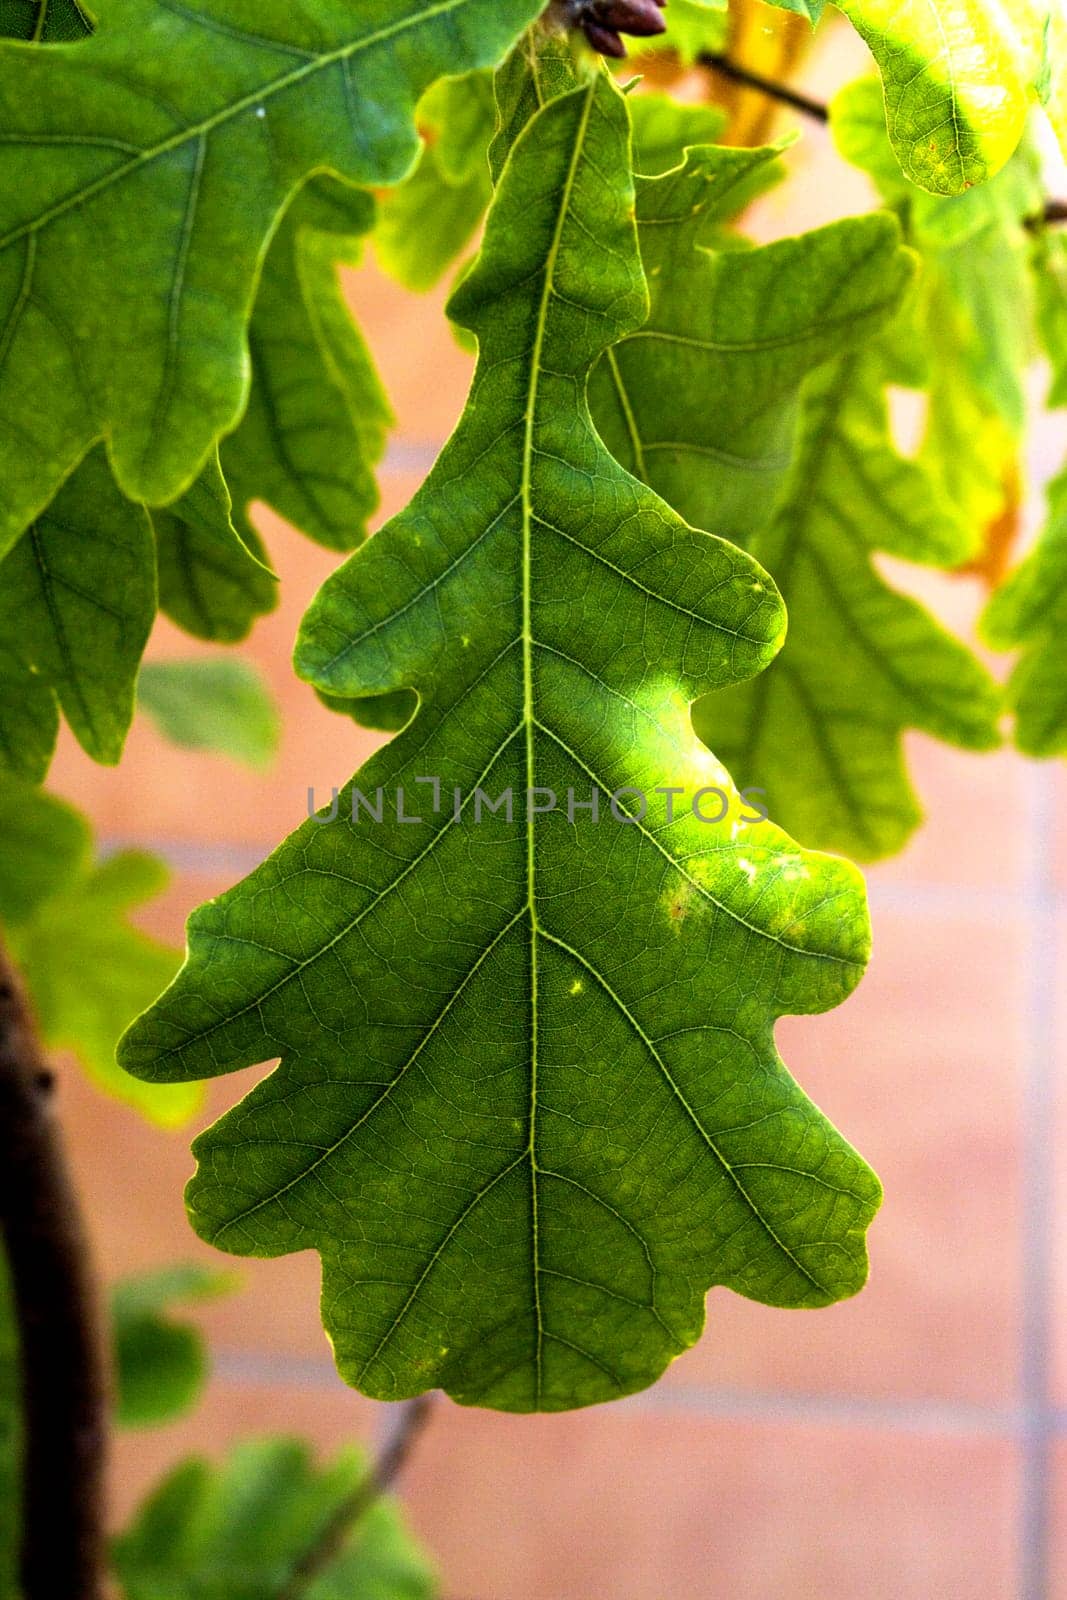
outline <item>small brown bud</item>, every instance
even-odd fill
[[[599,22],[616,31],[641,37],[662,34],[667,25],[657,0],[608,0],[610,2],[597,7],[596,15]]]
[[[626,48],[619,34],[611,28],[603,26],[587,17],[582,23],[583,32],[590,45],[602,55],[615,58],[622,58],[626,56]]]

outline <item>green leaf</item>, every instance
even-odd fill
[[[392,416],[365,343],[353,323],[337,278],[338,263],[354,264],[360,256],[360,237],[371,227],[376,209],[369,194],[322,176],[311,179],[294,200],[267,255],[248,332],[253,376],[248,407],[239,427],[221,446],[221,460],[246,544],[253,540],[247,514],[250,501],[261,500],[327,548],[349,550],[361,541],[379,498],[372,468],[381,457]]]
[[[911,343],[920,335],[927,339],[924,348],[931,364],[926,392],[927,421],[918,459],[946,499],[969,527],[979,533],[1003,513],[1007,502],[1006,487],[1017,467],[1018,441],[1002,418],[993,413],[969,381],[962,344],[967,340],[966,327],[961,327],[955,306],[935,289],[925,298],[925,307],[913,324],[901,328],[901,336]]]
[[[418,164],[403,184],[381,198],[374,236],[375,253],[381,265],[403,285],[418,292],[432,287],[467,249],[483,217],[492,192],[487,154],[494,131],[496,111],[492,75],[484,71],[441,80],[424,95],[417,116],[425,140]]]
[[[983,618],[983,635],[997,649],[1022,649],[1022,655],[1011,676],[1007,691],[1007,704],[1015,714],[1014,740],[1019,749],[1031,756],[1048,757],[1067,753],[1067,662],[1064,641],[1067,624],[1067,472],[1063,473],[1048,487],[1049,520],[1036,547],[993,596]]]
[[[141,670],[138,688],[139,703],[165,737],[183,748],[220,753],[259,770],[268,770],[276,755],[281,735],[280,716],[270,692],[259,672],[245,660],[223,657],[146,663]]]
[[[1045,72],[1045,36],[1054,9],[1039,0],[1014,0],[1010,5],[994,0],[839,0],[839,6],[869,46],[882,75],[888,133],[901,170],[914,184],[937,195],[956,195],[988,179],[1004,166],[1017,147]],[[791,11],[802,8],[795,0],[771,0]]]
[[[595,69],[584,41],[578,30],[528,31],[495,72],[493,83],[496,108],[496,130],[489,146],[489,166],[494,187],[498,184],[512,147],[533,116],[550,101],[572,90],[580,83],[588,80]]]
[[[1044,205],[1039,169],[1029,145],[1022,146],[1002,172],[986,184],[954,197],[927,196],[900,178],[886,136],[878,86],[868,78],[848,86],[833,101],[830,126],[844,157],[868,172],[899,216],[922,264],[917,293],[885,340],[902,381],[927,388],[927,416],[921,459],[966,522],[980,530],[1001,514],[1025,413],[1025,383],[1032,352],[1029,219]]]
[[[285,1589],[303,1555],[316,1544],[337,1510],[357,1491],[369,1469],[361,1453],[348,1449],[324,1470],[315,1469],[305,1444],[279,1437],[246,1443],[233,1449],[219,1469],[194,1456],[177,1467],[143,1506],[133,1526],[113,1543],[113,1562],[125,1600],[273,1600]],[[307,1600],[430,1600],[438,1591],[431,1568],[405,1529],[393,1500],[379,1499],[364,1513],[340,1550],[307,1588]]]
[[[19,654],[0,642],[0,769],[33,782],[41,782],[47,774],[54,752],[59,732],[59,713],[54,693],[49,684],[40,678]]]
[[[120,1281],[112,1291],[111,1312],[116,1381],[116,1421],[126,1427],[152,1426],[172,1420],[193,1408],[203,1390],[209,1368],[203,1339],[195,1327],[166,1315],[174,1303],[200,1302],[230,1291],[232,1277],[195,1265],[182,1265],[133,1276]]]
[[[12,806],[0,820],[0,916],[14,894],[14,915],[7,933],[10,948],[24,975],[47,1048],[72,1052],[99,1087],[165,1127],[185,1123],[201,1103],[202,1093],[193,1085],[149,1086],[130,1077],[115,1063],[115,1044],[122,1032],[172,978],[179,964],[178,954],[134,929],[126,919],[130,910],[162,891],[168,876],[158,859],[138,851],[121,851],[95,866],[88,863],[88,833],[80,817],[47,796],[34,793],[34,808]],[[27,843],[31,863],[30,892],[7,881],[18,870]],[[46,856],[65,838],[61,871]]]
[[[867,1272],[863,1232],[880,1199],[876,1179],[788,1076],[772,1044],[776,1016],[836,1005],[858,981],[869,946],[861,879],[847,862],[805,854],[769,823],[750,826],[724,771],[693,736],[686,705],[699,693],[758,671],[781,644],[783,610],[763,571],[738,549],[688,526],[612,460],[593,429],[582,391],[603,348],[638,327],[646,312],[628,172],[626,103],[603,73],[546,105],[518,137],[495,196],[480,260],[454,297],[450,313],[479,336],[480,360],[465,415],[413,504],[352,557],[313,603],[297,645],[298,671],[335,696],[418,690],[419,713],[357,776],[365,796],[383,790],[382,822],[347,820],[354,790],[345,789],[336,825],[311,818],[245,883],[192,916],[184,974],[123,1041],[123,1063],[152,1081],[201,1078],[280,1055],[282,1066],[195,1145],[200,1165],[187,1199],[200,1235],[235,1253],[272,1255],[313,1246],[324,1258],[323,1314],[342,1375],[369,1394],[393,1399],[439,1385],[462,1401],[522,1412],[595,1403],[647,1386],[702,1331],[705,1289],[718,1283],[774,1305],[822,1305],[858,1290]],[[602,791],[603,822],[567,810],[569,788],[578,802]],[[562,809],[535,815],[525,791],[554,789]],[[703,822],[690,809],[695,790],[725,790]],[[478,811],[512,789],[514,815]],[[432,811],[427,775],[441,779],[441,812]],[[689,804],[676,810],[663,785],[685,788]]]
[[[1044,30],[1042,59],[1038,79],[1038,92],[1062,151],[1067,155],[1067,16],[1061,4],[1052,4],[1048,9]]]
[[[267,256],[250,327],[252,382],[246,415],[189,491],[176,504],[153,513],[158,545],[161,608],[190,634],[228,644],[246,638],[255,619],[275,608],[278,591],[261,541],[248,518],[250,502],[261,499],[328,548],[347,549],[360,542],[378,497],[372,468],[380,457],[392,417],[363,340],[351,321],[337,278],[337,263],[358,259],[359,239],[374,218],[371,197],[333,179],[317,176],[303,188],[292,203]]]
[[[327,709],[349,717],[361,727],[379,731],[397,732],[410,721],[417,704],[417,696],[410,690],[402,689],[394,692],[375,696],[352,698],[339,697],[317,691],[317,697]]]
[[[9,927],[27,922],[45,900],[61,891],[64,885],[83,870],[90,849],[90,833],[85,819],[72,806],[17,779],[6,776],[0,787],[0,921]]]
[[[663,17],[668,26],[663,34],[639,41],[640,53],[646,53],[667,49],[673,49],[685,65],[691,65],[703,52],[715,52],[724,48],[729,30],[728,0],[670,0]],[[632,47],[638,45],[638,41],[630,41]]]
[[[1022,434],[1026,418],[1026,375],[1033,353],[1029,242],[993,225],[939,256],[938,265],[940,280],[932,295],[940,304],[940,313],[955,324],[956,358],[953,365],[956,382],[960,369],[985,411],[999,417],[1015,438]]]
[[[14,777],[6,777],[0,788],[0,921],[4,938],[23,975],[48,1048],[72,1050],[99,1085],[166,1126],[185,1121],[203,1097],[189,1086],[152,1088],[128,1076],[115,1063],[115,1044],[122,1031],[172,977],[178,965],[177,955],[130,928],[124,916],[131,907],[161,891],[167,874],[156,858],[137,852],[122,852],[95,868],[91,863],[91,835],[84,817],[71,806]]]
[[[900,734],[915,725],[974,748],[994,744],[994,690],[968,655],[914,605],[889,591],[870,563],[876,547],[919,561],[958,562],[969,553],[969,534],[920,466],[901,457],[892,444],[878,365],[847,356],[895,313],[911,275],[896,223],[884,215],[850,220],[760,249],[711,253],[700,242],[731,206],[731,196],[775,151],[690,150],[685,167],[638,186],[639,237],[653,300],[648,322],[609,351],[591,387],[594,417],[608,446],[691,522],[734,538],[766,565],[783,589],[791,623],[781,660],[750,686],[698,702],[695,728],[742,782],[766,789],[774,816],[805,842],[869,859],[899,848],[919,818],[904,769]],[[800,386],[815,364],[838,358],[824,385],[813,378],[800,452],[771,528],[766,528],[789,467]]]
[[[687,147],[695,145],[710,145],[724,132],[728,119],[720,107],[683,103],[659,93],[645,93],[633,97],[630,102],[633,142],[633,163],[636,174],[657,176],[682,163]],[[731,185],[731,190],[737,194],[739,186]]]
[[[92,22],[77,0],[0,0],[0,37],[45,44],[75,41],[83,38],[92,32]]]
[[[0,565],[0,644],[34,674],[38,684],[52,688],[77,739],[94,761],[117,764],[133,714],[137,673],[156,610],[156,572],[151,526],[143,509],[125,500],[116,487],[102,450],[95,450],[65,483],[53,503],[31,526]],[[42,749],[54,742],[55,712],[41,698],[41,729],[31,746]]]
[[[886,202],[902,211],[917,248],[925,253],[948,249],[970,239],[992,224],[1012,230],[1040,209],[1044,199],[1040,166],[1029,141],[1024,141],[997,176],[962,193],[950,195],[930,194],[914,186],[901,174],[890,145],[885,122],[883,97],[876,79],[865,76],[843,87],[830,103],[830,127],[835,144],[844,158],[870,175]]]
[[[758,249],[711,252],[703,244],[710,231],[733,214],[734,200],[777,160],[777,150],[690,149],[685,166],[657,180],[638,180],[637,208],[642,257],[651,288],[650,319],[609,351],[595,373],[590,393],[594,419],[609,448],[628,469],[647,481],[691,523],[743,542],[755,524],[766,522],[788,467],[800,384],[812,367],[862,339],[898,302],[911,274],[895,223],[885,216],[854,219]]]
[[[256,618],[273,610],[278,602],[278,585],[267,564],[266,551],[251,525],[246,523],[240,536],[233,526],[231,498],[216,453],[194,485],[173,505],[152,515],[156,535],[160,609],[185,631],[199,638],[218,643],[236,643],[246,638]]]
[[[493,63],[539,10],[539,0],[379,0],[372,6],[325,0],[312,13],[281,0],[121,0],[105,0],[96,34],[79,44],[42,49],[11,42],[0,45],[0,503],[0,553],[37,516],[93,441],[106,434],[117,481],[130,499],[167,504],[195,481],[217,438],[238,423],[247,393],[245,337],[262,252],[293,191],[314,171],[331,170],[354,184],[382,185],[401,179],[417,150],[412,114],[420,93],[438,76]]]
[[[1038,234],[1034,247],[1034,262],[1038,326],[1043,347],[1052,367],[1052,381],[1046,401],[1049,408],[1067,407],[1067,234],[1045,229]]]
[[[770,808],[802,840],[871,860],[900,849],[922,816],[908,781],[902,746],[903,731],[915,727],[962,748],[984,750],[998,745],[999,690],[974,658],[917,603],[888,587],[872,562],[876,551],[941,565],[964,558],[970,537],[921,465],[900,455],[892,443],[878,361],[859,352],[837,359],[807,380],[795,460],[770,526],[746,540],[746,548],[768,567],[783,591],[790,619],[788,640],[778,661],[754,684],[703,699],[693,711],[697,732],[747,783],[764,788]]]
[[[455,77],[442,78],[426,92],[417,112],[420,127],[428,130],[439,168],[447,181],[460,185],[487,170],[487,146],[496,124],[496,105],[493,72],[485,69]]]

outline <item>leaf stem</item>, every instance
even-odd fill
[[[0,944],[0,1227],[9,1269],[21,1364],[23,1422],[21,1586],[23,1600],[100,1600],[104,1570],[104,1476],[107,1450],[108,1380],[86,1238],[53,1109],[52,1080],[22,989],[4,949]]]
[[[392,1435],[385,1445],[372,1471],[337,1507],[312,1546],[301,1557],[277,1600],[301,1600],[317,1577],[321,1575],[340,1552],[360,1520],[391,1486],[407,1462],[432,1413],[435,1397],[428,1393],[404,1403],[400,1418]]]
[[[700,65],[733,82],[763,94],[802,113],[806,116],[824,125],[829,122],[829,111],[826,105],[788,86],[752,70],[735,61],[726,54],[703,52],[697,58]]]

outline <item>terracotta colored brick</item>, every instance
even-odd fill
[[[1050,1549],[1048,1553],[1048,1600],[1067,1600],[1067,1438],[1062,1437],[1063,1431],[1061,1422],[1061,1436],[1051,1447],[1051,1474],[1049,1504],[1051,1531]]]
[[[1014,1449],[1000,1440],[840,1427],[652,1414],[610,1407],[553,1418],[509,1418],[448,1407],[437,1417],[404,1480],[414,1524],[442,1564],[448,1594],[485,1600],[721,1600],[779,1600],[793,1595],[810,1600],[913,1600],[966,1594],[969,1600],[1002,1600],[1013,1591]]]
[[[1067,912],[1044,910],[1045,923],[1036,930],[1036,960],[1047,965],[1034,974],[1035,1017],[1031,1045],[1035,1054],[1030,1064],[1032,1097],[1045,1099],[1048,1119],[1048,1144],[1043,1156],[1044,1171],[1030,1172],[1030,1179],[1038,1185],[1047,1177],[1051,1194],[1051,1216],[1030,1218],[1030,1227],[1037,1236],[1029,1239],[1031,1257],[1047,1274],[1045,1312],[1049,1334],[1049,1380],[1052,1402],[1067,1411],[1067,1183],[1067,1088],[1064,1077],[1064,1064],[1067,1060],[1067,1009],[1062,1000],[1067,991]],[[1043,947],[1043,935],[1050,935],[1047,952]]]
[[[1025,864],[1026,771],[1020,758],[1008,750],[977,753],[956,750],[921,734],[911,733],[904,740],[910,778],[926,817],[901,853],[868,869],[872,883],[896,886],[951,885],[997,892],[1019,892]]]
[[[432,291],[416,295],[402,290],[378,268],[370,251],[363,265],[343,274],[347,299],[370,345],[397,420],[397,439],[437,445],[449,436],[462,410],[474,365],[474,357],[460,347],[443,312],[450,288],[450,277]]]
[[[1067,765],[1059,760],[1039,764],[1040,782],[1044,785],[1047,798],[1048,826],[1049,832],[1045,842],[1047,859],[1050,863],[1050,878],[1053,887],[1061,893],[1067,888]]]
[[[215,1377],[193,1413],[163,1428],[124,1430],[115,1435],[111,1467],[110,1515],[113,1527],[124,1527],[148,1493],[183,1459],[191,1453],[218,1460],[228,1448],[240,1441],[272,1434],[283,1434],[309,1439],[322,1459],[344,1446],[356,1442],[373,1451],[380,1409],[340,1384],[282,1388],[260,1381],[238,1381]]]

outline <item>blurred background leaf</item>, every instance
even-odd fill
[[[167,740],[183,748],[217,753],[259,770],[267,770],[275,757],[282,733],[279,710],[262,676],[254,666],[239,657],[220,656],[144,663],[138,683],[138,704]]]

